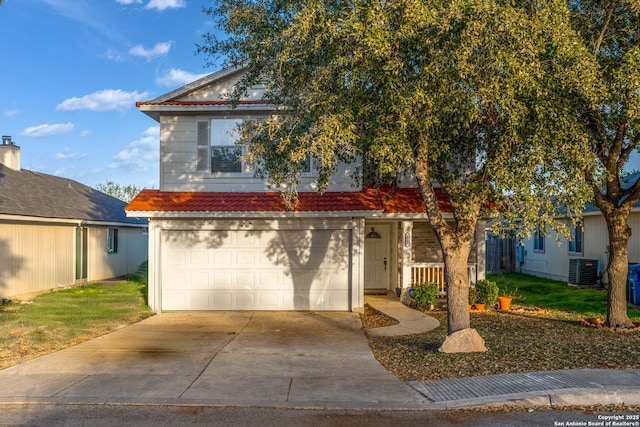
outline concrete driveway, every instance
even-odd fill
[[[422,395],[394,377],[374,359],[356,313],[329,312],[182,312],[162,314],[73,347],[0,371],[0,402],[82,402],[163,403],[355,408],[378,407],[421,407],[427,402]]]

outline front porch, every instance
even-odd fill
[[[416,284],[428,282],[436,282],[439,286],[439,292],[438,296],[442,297],[446,296],[446,282],[444,274],[445,268],[443,263],[411,263],[411,279],[409,285],[404,287],[411,287]],[[469,263],[467,267],[469,279],[470,283],[474,283],[478,280],[477,273],[477,263]]]
[[[442,253],[434,231],[426,220],[378,221],[371,220],[365,222],[364,266],[365,294],[395,292],[396,288],[409,288],[419,283],[430,282],[438,283],[440,289],[439,296],[446,296],[445,268]],[[471,283],[484,279],[485,271],[485,249],[484,224],[479,224],[476,233],[476,243],[471,252],[468,262],[468,275]]]

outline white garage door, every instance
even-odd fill
[[[350,230],[307,230],[195,231],[162,231],[161,256],[162,310],[349,310]]]

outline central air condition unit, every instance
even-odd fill
[[[597,285],[598,269],[598,260],[592,259],[570,259],[569,268],[569,276],[568,283],[569,285],[588,286],[592,286]]]

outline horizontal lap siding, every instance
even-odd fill
[[[0,228],[0,295],[4,297],[47,290],[63,285],[73,284],[74,279],[74,239],[75,227],[67,225],[43,225],[7,223],[1,223]]]

